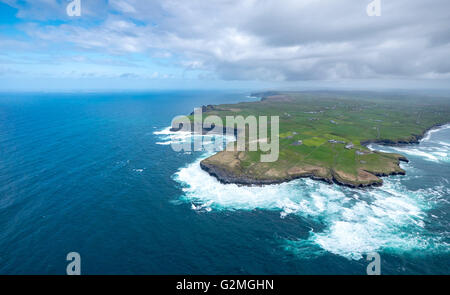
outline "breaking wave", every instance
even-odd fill
[[[177,132],[170,131],[171,127],[170,126],[161,130],[153,132],[154,135],[156,135],[159,141],[155,142],[158,145],[170,145],[174,146],[178,145],[182,145],[186,143],[192,144],[193,143],[195,139],[200,139],[202,142],[202,150],[211,151],[217,151],[223,149],[227,142],[234,141],[234,136],[230,136],[214,134],[210,135],[193,134],[192,132],[188,131],[175,131]],[[191,144],[192,150],[193,148]]]
[[[419,145],[386,146],[382,146],[374,144],[369,145],[368,147],[373,150],[377,150],[383,152],[400,153],[412,158],[419,158],[424,160],[433,162],[438,163],[450,163],[450,143],[443,141],[444,140],[435,139],[435,135],[440,132],[450,129],[450,124],[447,124],[438,128],[428,131],[423,139],[421,139]]]
[[[308,241],[329,252],[349,258],[360,259],[364,253],[376,251],[381,249],[397,251],[420,250],[445,247],[439,238],[428,234],[424,227],[427,210],[431,208],[425,199],[431,195],[442,196],[447,191],[429,189],[425,190],[411,191],[405,188],[398,179],[387,180],[383,187],[361,191],[338,186],[326,184],[308,179],[301,179],[286,183],[261,187],[244,187],[233,184],[222,184],[201,169],[198,160],[179,170],[175,175],[175,179],[184,186],[182,200],[192,203],[193,210],[209,212],[213,210],[251,210],[258,209],[279,211],[281,219],[291,214],[311,219],[315,222],[325,223],[326,228],[321,232],[311,232]]]
[[[446,125],[441,126],[437,128],[434,128],[428,131],[425,135],[420,141],[420,142],[429,141],[434,133],[442,131],[448,129],[450,129],[450,124],[446,124]]]
[[[450,192],[448,186],[439,186],[416,190],[410,189],[404,184],[405,180],[416,178],[421,176],[410,172],[416,169],[409,164],[404,167],[407,171],[407,176],[396,176],[385,178],[383,187],[361,190],[327,184],[309,179],[300,179],[281,184],[249,187],[232,184],[222,184],[200,168],[199,162],[213,153],[205,152],[196,161],[182,168],[174,175],[174,179],[183,186],[182,201],[191,204],[192,210],[205,213],[228,210],[269,210],[279,212],[281,219],[291,214],[324,226],[318,231],[311,230],[307,239],[285,240],[285,248],[303,256],[328,252],[351,259],[361,259],[365,253],[377,251],[397,252],[414,251],[421,253],[437,251],[449,252],[448,235],[435,235],[427,229],[428,219],[437,217],[428,213],[438,201],[446,200]],[[421,146],[393,148],[398,152],[438,163],[448,158],[449,146],[441,144],[422,148]],[[387,151],[392,151],[390,146]]]

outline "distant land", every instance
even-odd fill
[[[275,162],[269,163],[259,162],[261,151],[222,151],[200,162],[201,168],[223,183],[233,183],[243,185],[259,185],[280,183],[303,177],[307,177],[328,182],[353,187],[381,186],[383,182],[382,176],[406,174],[400,166],[400,161],[409,161],[403,155],[369,150],[367,144],[376,143],[387,145],[417,144],[428,130],[450,122],[450,102],[449,98],[413,95],[360,92],[287,92],[271,91],[251,94],[262,99],[256,102],[203,106],[203,116],[216,115],[224,119],[227,116],[280,116],[280,148],[279,159]],[[235,126],[223,126],[228,129]]]

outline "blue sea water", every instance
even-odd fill
[[[402,164],[408,175],[385,178],[383,187],[358,190],[302,179],[283,184],[260,187],[243,187],[221,184],[199,168],[199,161],[209,155],[209,151],[186,153],[173,151],[169,143],[180,138],[166,129],[174,116],[190,113],[194,107],[206,104],[230,103],[256,100],[241,92],[169,91],[148,93],[20,94],[0,94],[0,274],[65,274],[68,252],[79,252],[81,256],[81,270],[83,274],[365,274],[368,262],[365,255],[370,252],[380,253],[382,274],[450,274],[450,125],[429,133],[420,144],[400,147],[371,146],[372,148],[401,153],[410,158],[410,163]]]

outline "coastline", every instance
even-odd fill
[[[308,178],[330,184],[336,184],[352,188],[378,187],[383,185],[382,177],[398,175],[406,175],[406,173],[400,166],[400,162],[410,162],[407,158],[400,154],[393,154],[392,163],[395,163],[394,167],[390,170],[386,172],[375,171],[368,169],[362,169],[358,170],[358,177],[360,173],[368,179],[367,181],[352,181],[341,176],[339,172],[332,169],[324,172],[325,168],[318,166],[309,166],[294,173],[290,173],[286,175],[266,178],[258,178],[250,174],[235,173],[229,166],[222,166],[210,160],[221,153],[234,153],[232,160],[239,161],[239,155],[234,152],[225,152],[223,151],[200,161],[200,168],[224,184],[235,184],[243,186],[260,186],[285,183],[300,178]],[[371,144],[378,144],[388,146],[396,146],[418,144],[427,137],[428,133],[437,131],[446,126],[450,125],[450,122],[433,125],[417,135],[413,135],[406,139],[395,140],[379,139],[373,139],[359,142],[366,147]],[[223,132],[230,131],[234,134],[235,138],[238,134],[239,130],[235,128],[231,131],[230,128],[223,127]],[[209,134],[211,129],[202,128],[202,135]],[[176,132],[182,129],[182,125],[178,128],[170,128],[170,132]],[[191,126],[191,132],[194,132],[194,126]],[[374,150],[376,154],[382,152]],[[206,106],[210,109],[214,106]]]
[[[450,126],[450,122],[446,122],[448,123],[436,124],[426,129],[421,133],[423,134],[416,135],[412,135],[410,139],[406,140],[399,140],[395,141],[384,139],[378,139],[362,141],[361,144],[362,145],[367,147],[370,144],[378,144],[388,146],[399,146],[403,145],[420,144],[421,141],[427,136],[429,132],[433,132],[438,131],[441,129],[445,128],[446,125]]]
[[[238,176],[228,172],[227,170],[222,168],[217,165],[206,163],[205,160],[200,161],[200,168],[217,179],[221,184],[236,184],[242,186],[259,186],[279,184],[303,178],[309,178],[316,181],[320,181],[329,184],[336,184],[352,188],[356,188],[379,187],[383,185],[383,180],[379,177],[384,177],[398,175],[406,175],[406,172],[402,169],[388,173],[381,173],[364,171],[378,177],[378,179],[365,183],[356,183],[349,182],[341,178],[338,174],[333,171],[326,176],[322,176],[318,169],[313,169],[309,171],[299,174],[281,178],[263,179],[258,179],[252,178],[246,175],[242,176]],[[398,165],[400,163],[399,159]]]
[[[306,172],[300,175],[295,175],[283,178],[273,179],[255,179],[248,176],[241,176],[235,175],[217,165],[209,164],[203,159],[200,163],[201,169],[217,179],[220,182],[224,184],[235,184],[245,186],[259,186],[277,184],[291,181],[302,178],[309,178],[316,181],[321,181],[330,184],[336,184],[352,188],[356,188],[379,187],[383,185],[383,181],[375,181],[368,183],[360,183],[356,184],[347,182],[341,179],[338,174],[332,172],[328,177],[324,177],[314,171]],[[408,142],[404,141],[392,142],[381,140],[364,142],[365,146],[372,144],[377,144],[391,146],[397,146],[418,144],[432,131],[437,132],[446,126],[450,126],[450,123],[445,123],[443,124],[437,124],[429,128],[419,135],[414,136],[413,140]],[[365,171],[379,177],[386,177],[398,175],[406,175],[406,171],[402,170],[392,171],[388,173],[379,173],[371,171]],[[406,156],[399,155],[397,165],[401,162],[409,162]],[[380,152],[375,150],[374,152]]]

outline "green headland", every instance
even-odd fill
[[[403,155],[372,151],[366,146],[370,143],[378,143],[391,145],[404,144],[417,144],[428,130],[450,122],[450,102],[448,98],[406,95],[359,92],[266,92],[252,94],[262,99],[255,102],[244,102],[236,104],[210,105],[203,107],[203,116],[216,115],[225,120],[225,116],[279,116],[280,127],[279,134],[280,147],[278,161],[265,163],[260,161],[261,151],[223,151],[201,161],[201,167],[223,183],[234,183],[244,185],[255,185],[279,183],[302,177],[307,177],[353,187],[360,187],[382,185],[382,176],[405,174],[399,163],[407,160]],[[225,126],[231,129],[235,126]]]

